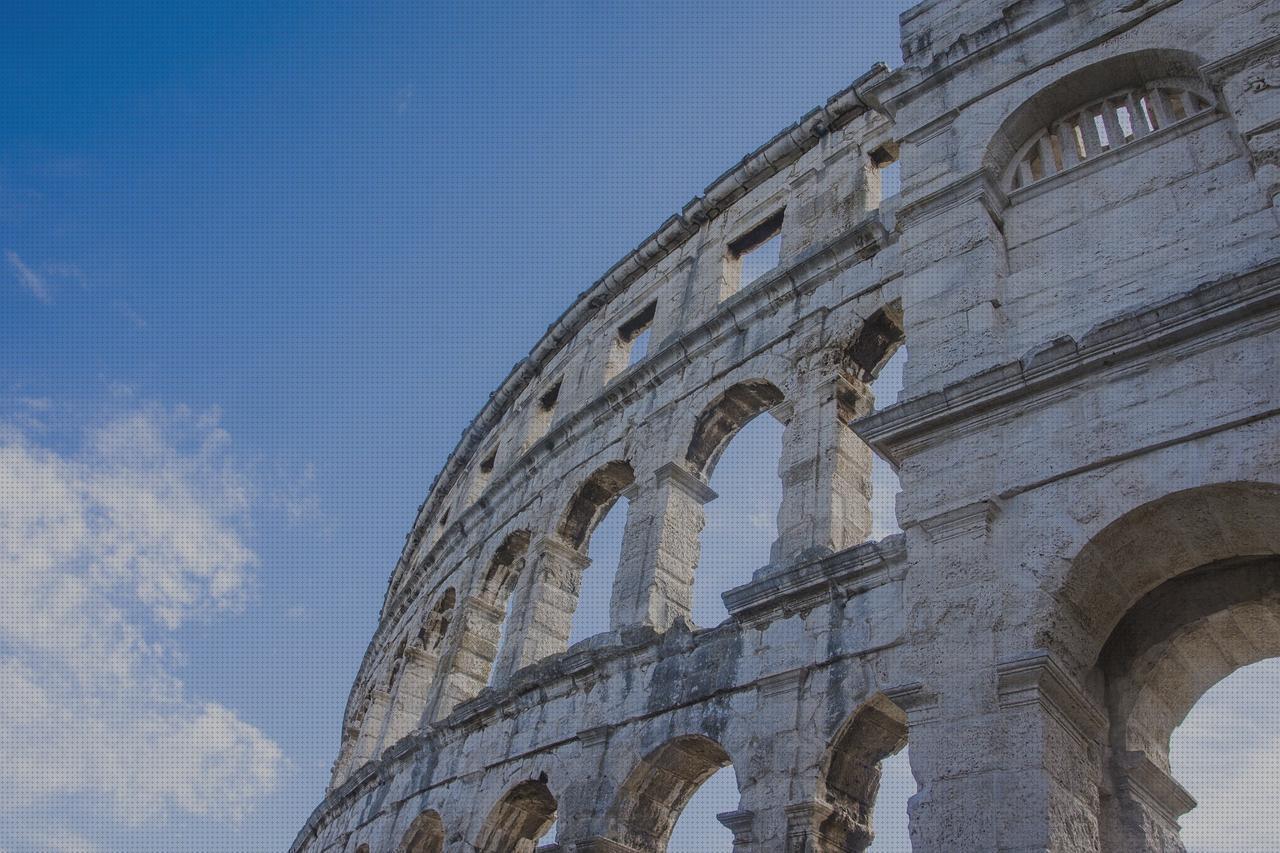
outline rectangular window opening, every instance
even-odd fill
[[[731,286],[728,293],[722,294],[722,298],[737,290],[750,284],[779,264],[782,239],[781,231],[785,209],[781,209],[728,244],[728,268],[726,278]]]
[[[538,404],[541,411],[548,414],[554,411],[555,406],[558,400],[558,396],[562,385],[562,381],[558,381],[539,398]]]
[[[651,303],[632,318],[618,328],[618,345],[627,351],[626,367],[636,364],[648,354],[651,327],[656,313],[656,301]]]

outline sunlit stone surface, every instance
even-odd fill
[[[699,850],[675,825],[702,786],[729,801],[703,839],[738,852],[908,850],[906,838],[875,835],[883,761],[911,748],[886,771],[885,800],[909,794],[910,849],[920,851],[1181,851],[1178,821],[1195,803],[1171,773],[1170,736],[1208,689],[1240,668],[1280,654],[1280,432],[1276,421],[1280,310],[1276,199],[1280,178],[1280,18],[1267,3],[931,0],[902,15],[903,67],[876,67],[726,172],[569,307],[476,417],[429,493],[408,539],[348,704],[330,791],[297,836],[295,851],[620,851]],[[749,422],[775,457],[757,480],[714,475]],[[764,537],[751,564],[725,563],[718,500],[769,511],[738,513],[744,547]],[[877,401],[871,385],[889,369],[902,390]],[[896,513],[886,513],[884,482],[899,477]],[[888,170],[901,170],[901,192],[882,198]],[[598,529],[621,498],[626,512]]]

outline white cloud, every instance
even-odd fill
[[[6,256],[18,279],[19,283],[28,290],[40,301],[47,304],[52,301],[50,292],[43,278],[33,270],[12,250],[6,250]]]
[[[36,839],[40,844],[42,848],[52,853],[97,853],[101,849],[89,839],[77,833],[66,830],[57,830],[41,835]]]
[[[1191,853],[1234,853],[1245,850],[1280,850],[1280,809],[1276,809],[1280,776],[1280,659],[1273,659],[1239,670],[1207,692],[1172,736],[1170,756],[1173,774],[1199,804],[1181,820],[1183,841]]]
[[[171,632],[185,624],[243,608],[252,593],[257,556],[243,538],[254,490],[228,456],[228,437],[213,414],[149,406],[126,413],[85,432],[80,448],[68,452],[43,446],[12,423],[0,423],[0,684],[0,810],[16,814],[63,795],[87,798],[119,821],[133,826],[187,814],[237,822],[277,783],[286,763],[279,746],[228,708],[190,695],[176,671],[184,659]],[[70,843],[57,847],[51,849],[92,849]]]

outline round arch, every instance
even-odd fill
[[[1014,109],[1003,121],[984,152],[982,166],[994,180],[999,181],[1026,141],[1043,128],[1058,120],[1066,113],[1095,99],[1106,97],[1126,87],[1137,87],[1159,80],[1171,78],[1199,79],[1203,60],[1188,51],[1166,48],[1153,48],[1110,57],[1071,72],[1049,84]]]
[[[584,550],[592,533],[624,490],[634,482],[635,474],[631,464],[623,459],[606,463],[598,468],[579,486],[570,500],[557,528],[557,532],[563,540],[577,550]]]
[[[738,382],[712,399],[696,420],[693,434],[685,455],[686,461],[692,470],[706,479],[710,477],[716,463],[734,435],[749,422],[759,415],[775,408],[784,402],[785,398],[782,391],[770,381],[763,379],[751,379]]]
[[[487,603],[492,605],[500,603],[511,593],[523,567],[532,535],[529,530],[521,529],[508,534],[494,552],[480,583],[479,594]]]
[[[875,380],[881,370],[903,344],[905,336],[902,308],[899,301],[878,309],[861,324],[857,332],[842,351],[842,367],[862,382],[869,383]]]
[[[1094,666],[1105,643],[1123,617],[1142,597],[1164,582],[1191,570],[1242,557],[1280,555],[1280,485],[1256,482],[1228,482],[1177,491],[1131,509],[1101,529],[1080,550],[1062,576],[1055,576],[1045,584],[1047,613],[1041,618],[1035,642],[1058,651],[1086,668]]]
[[[444,847],[445,835],[442,817],[435,810],[425,810],[416,817],[406,830],[395,853],[442,853]]]
[[[1177,491],[1132,508],[1093,535],[1050,591],[1050,616],[1040,625],[1037,640],[1078,662],[1104,701],[1107,720],[1100,819],[1105,849],[1144,851],[1183,850],[1177,819],[1196,803],[1170,774],[1169,743],[1173,731],[1207,689],[1241,667],[1280,654],[1280,528],[1280,487],[1270,483],[1229,482]]]
[[[474,848],[479,853],[530,853],[535,849],[537,842],[550,828],[555,821],[558,805],[544,778],[517,783],[503,795],[490,811]]]
[[[830,809],[815,829],[818,851],[866,851],[873,841],[872,816],[880,786],[882,763],[907,746],[907,718],[905,712],[883,694],[877,694],[847,717],[831,740],[821,766],[818,788],[818,799]]]
[[[732,763],[728,754],[718,743],[702,735],[686,735],[672,739],[648,753],[633,769],[621,787],[610,810],[607,822],[609,839],[644,853],[663,853],[680,814],[699,787],[718,771]]]

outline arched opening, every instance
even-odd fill
[[[445,834],[442,820],[439,814],[432,810],[427,810],[418,815],[406,830],[396,853],[443,853]]]
[[[726,853],[732,848],[732,833],[715,819],[716,815],[733,809],[738,801],[736,781],[728,754],[715,742],[701,735],[677,737],[649,753],[631,772],[619,792],[609,815],[609,839],[642,853]]]
[[[456,591],[451,587],[440,594],[433,605],[424,616],[417,630],[401,641],[393,667],[388,691],[391,695],[391,709],[383,742],[384,747],[392,745],[413,731],[420,723],[427,708],[431,685],[438,667],[440,651],[456,605]]]
[[[585,552],[588,559],[574,587],[576,594],[568,637],[569,644],[608,630],[612,590],[621,553],[622,536],[626,521],[628,502],[622,493],[634,483],[635,476],[631,465],[624,461],[612,461],[593,472],[574,494],[557,530],[561,539],[579,552]]]
[[[1260,661],[1280,657],[1280,557],[1260,556],[1225,560],[1173,577],[1142,598],[1122,619],[1103,650],[1100,666],[1105,676],[1110,722],[1111,771],[1115,795],[1105,802],[1111,839],[1135,850],[1178,850],[1178,818],[1195,808],[1195,801],[1173,771],[1172,735],[1206,694],[1231,674]],[[1256,826],[1251,829],[1224,824],[1210,828],[1200,823],[1200,839],[1207,849],[1267,849],[1262,834],[1280,835],[1274,827]],[[1219,775],[1210,791],[1249,781],[1236,766]],[[1264,730],[1234,731],[1235,738],[1262,746]],[[1229,836],[1247,834],[1248,844],[1234,846]],[[1218,705],[1219,713],[1240,713],[1244,709]]]
[[[1280,664],[1279,657],[1244,666],[1207,691],[1172,735],[1170,746],[1171,773],[1198,804],[1181,819],[1182,838],[1190,853],[1224,853],[1242,850],[1280,850],[1280,820],[1275,818],[1280,790]]]
[[[620,495],[589,537],[587,555],[590,561],[583,573],[579,590],[579,600],[574,612],[569,639],[570,645],[609,630],[612,592],[622,552],[622,544],[628,516],[629,500]]]
[[[1101,789],[1103,849],[1134,851],[1183,851],[1178,819],[1195,807],[1195,801],[1172,773],[1171,738],[1196,704],[1216,684],[1243,667],[1280,655],[1280,489],[1270,484],[1236,482],[1206,486],[1173,493],[1133,509],[1100,531],[1079,553],[1056,593],[1057,602],[1042,637],[1051,645],[1057,643],[1065,659],[1082,652],[1104,692],[1108,725]]]
[[[1017,181],[1020,156],[1028,151],[1029,141],[1045,138],[1043,169],[1057,171],[1064,167],[1049,164],[1063,164],[1063,154],[1067,155],[1066,167],[1095,155],[1106,143],[1108,125],[1115,121],[1112,135],[1127,136],[1117,117],[1105,117],[1099,110],[1097,118],[1091,113],[1082,121],[1070,121],[1098,100],[1122,91],[1146,91],[1153,83],[1173,79],[1198,81],[1203,60],[1186,51],[1167,49],[1151,49],[1109,58],[1071,73],[1046,87],[1011,113],[991,141],[985,156],[985,165],[996,179],[1008,177],[1006,184],[1011,190],[1026,185],[1030,180]],[[1135,103],[1131,111],[1131,121],[1142,124],[1150,110],[1157,126],[1144,128],[1149,132],[1176,118],[1171,104],[1167,115],[1156,115],[1157,106],[1163,112],[1165,105],[1140,105]],[[1060,139],[1060,149],[1055,151],[1050,144],[1054,134]],[[1028,170],[1023,178],[1041,179],[1044,173],[1032,176]],[[1082,125],[1089,138],[1076,137]],[[1074,149],[1078,156],[1070,157]]]
[[[625,488],[634,483],[634,471],[627,461],[614,461],[606,464],[591,474],[575,493],[560,523],[558,530],[561,538],[575,549],[584,550],[592,533]]]
[[[825,808],[817,812],[817,825],[812,828],[816,850],[825,853],[887,853],[911,850],[907,826],[906,802],[915,791],[907,750],[907,721],[905,712],[885,696],[877,695],[848,717],[833,738],[824,761],[819,789],[819,801]]]
[[[716,497],[704,507],[705,524],[700,536],[700,554],[693,580],[692,615],[695,625],[714,626],[729,616],[721,596],[725,591],[749,581],[753,571],[769,563],[778,533],[777,515],[782,501],[783,482],[779,472],[779,461],[782,455],[784,426],[777,418],[756,414],[726,437],[721,451],[710,463],[709,484]]]
[[[709,477],[723,451],[735,434],[757,416],[778,406],[784,399],[782,392],[768,380],[749,380],[735,385],[716,397],[706,408],[697,420],[692,438],[686,452],[686,460],[692,469],[705,479]]]
[[[475,848],[480,853],[531,853],[555,822],[558,804],[544,780],[524,781],[514,786],[495,804],[483,826]]]
[[[768,564],[777,534],[777,517],[782,498],[782,481],[779,473],[784,427],[776,417],[759,417],[774,411],[785,401],[781,391],[766,380],[751,380],[734,385],[715,398],[698,418],[685,460],[709,484],[715,497],[706,505],[701,523],[700,554],[693,577],[691,614],[695,625],[716,625],[728,616],[721,595],[727,590],[748,581],[753,570]]]
[[[868,319],[843,354],[843,368],[869,391],[869,405],[858,405],[851,414],[854,418],[895,404],[903,388],[904,371],[908,356],[900,305],[895,303],[877,311]],[[878,540],[901,531],[896,518],[896,498],[902,487],[895,468],[886,460],[872,450],[870,477],[870,509],[871,539]]]
[[[483,580],[480,594],[481,600],[491,608],[488,619],[477,620],[477,628],[483,640],[472,652],[483,666],[483,684],[490,684],[496,673],[494,663],[510,641],[513,625],[512,612],[516,602],[513,593],[526,565],[528,548],[531,537],[528,531],[517,531],[506,538],[493,557]]]

